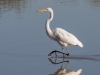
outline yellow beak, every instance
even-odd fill
[[[37,12],[46,12],[48,10],[46,9],[42,9],[40,10],[35,11]]]

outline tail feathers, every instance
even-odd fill
[[[79,40],[78,42],[78,46],[83,47],[83,45]]]
[[[77,72],[78,75],[82,72],[82,69],[79,69]]]

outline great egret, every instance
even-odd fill
[[[52,40],[57,41],[60,46],[61,44],[62,50],[63,54],[64,53],[64,49],[63,51],[64,47],[65,47],[68,53],[67,55],[69,55],[69,51],[67,49],[68,46],[76,45],[77,46],[83,47],[83,44],[72,34],[61,28],[56,28],[52,31],[50,28],[50,25],[49,27],[51,20],[52,22],[53,16],[53,12],[52,8],[47,8],[39,10],[35,11],[37,12],[49,12],[50,14],[50,18],[46,21],[45,28],[47,34]]]

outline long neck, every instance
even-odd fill
[[[53,39],[53,34],[52,30],[51,30],[49,25],[50,25],[51,20],[52,22],[53,16],[53,12],[54,11],[50,12],[50,17],[46,22],[45,27],[47,35],[52,39]]]

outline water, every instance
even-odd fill
[[[20,0],[16,1],[12,0],[3,0],[1,1],[0,2],[0,75],[46,75],[53,74],[58,71],[57,70],[61,68],[62,63],[56,65],[51,63],[48,59],[48,54],[55,49],[61,51],[61,47],[55,42],[49,39],[46,34],[45,31],[45,22],[47,18],[48,20],[49,14],[50,13],[37,13],[36,10],[48,7],[51,7],[54,11],[54,18],[52,22],[51,23],[51,29],[58,27],[64,28],[66,30],[72,33],[84,44],[83,48],[72,46],[74,47],[69,47],[68,49],[70,52],[70,56],[65,59],[64,60],[68,60],[69,62],[70,63],[64,62],[63,64],[63,68],[74,70],[77,70],[82,69],[82,71],[81,75],[100,75],[99,67],[100,63],[100,48],[99,44],[100,40],[100,33],[99,35],[100,29],[100,1],[98,0],[47,0]],[[60,58],[54,59],[56,58],[51,58],[52,61],[57,62],[62,62],[64,58]],[[57,54],[60,55],[62,54]]]

